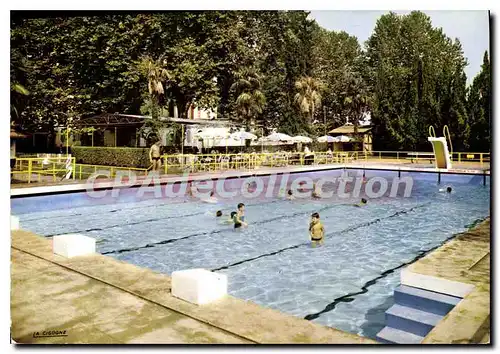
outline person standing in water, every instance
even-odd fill
[[[234,228],[240,228],[243,226],[248,226],[248,225],[245,221],[245,216],[244,212],[245,206],[243,203],[239,203],[237,207],[237,212],[234,218]]]
[[[315,247],[318,245],[322,245],[323,244],[324,234],[324,227],[321,222],[319,214],[316,212],[311,215],[311,219],[309,227],[309,232],[312,246]]]
[[[160,147],[161,143],[158,139],[158,141],[152,145],[149,152],[149,156],[150,162],[152,165],[152,170],[155,171],[159,171],[161,168],[161,158]]]

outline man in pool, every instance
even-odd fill
[[[218,218],[222,216],[223,214],[221,210],[218,210],[216,213],[216,217]]]
[[[323,244],[324,234],[324,227],[321,222],[319,214],[316,212],[311,215],[311,219],[309,227],[309,230],[311,242],[312,247],[316,247],[317,245],[321,245]]]
[[[287,199],[289,200],[293,200],[295,199],[295,195],[294,197],[292,190],[288,190],[287,195]]]
[[[240,228],[243,226],[245,227],[249,225],[245,222],[245,216],[244,212],[245,206],[243,203],[239,203],[237,207],[237,212],[235,216],[234,217],[234,228]]]

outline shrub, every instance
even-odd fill
[[[126,147],[122,148],[108,147],[92,147],[72,146],[72,155],[76,158],[76,163],[98,165],[113,166],[126,167],[147,168],[150,166],[149,155],[149,149],[145,148],[130,148]]]

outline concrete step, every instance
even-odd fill
[[[389,327],[385,326],[376,336],[376,340],[382,343],[391,344],[420,344],[424,338],[423,336],[420,336],[407,332],[394,328]]]
[[[386,311],[386,326],[398,329],[424,337],[429,333],[444,316],[431,313],[408,307],[396,304]]]
[[[430,291],[404,285],[400,285],[394,292],[394,297],[395,303],[404,306],[409,307],[439,315],[446,315],[455,306],[461,301],[461,298],[452,296]]]

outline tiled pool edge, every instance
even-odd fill
[[[51,241],[26,231],[21,230],[11,232],[12,247],[93,278],[95,278],[155,302],[189,317],[256,343],[265,344],[378,344],[373,340],[324,326],[270,309],[262,307],[256,304],[229,296],[219,302],[206,306],[197,306],[172,297],[170,293],[170,277],[98,254],[94,255],[67,259],[52,254]]]
[[[472,229],[457,236],[425,257],[406,268],[401,274],[401,284],[462,297],[464,298],[427,334],[421,344],[454,344],[479,343],[489,331],[490,313],[490,264],[489,260],[490,244],[490,220],[489,218]]]

